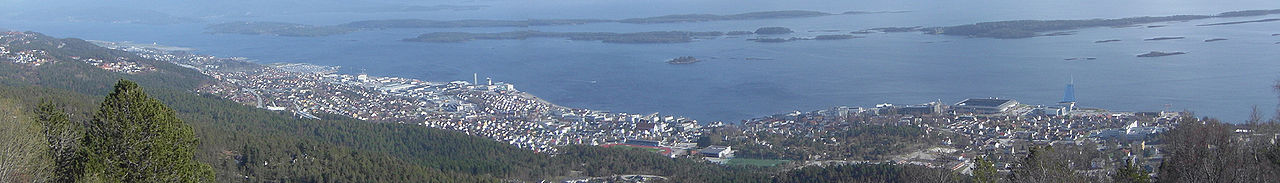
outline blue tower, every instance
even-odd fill
[[[1067,84],[1065,88],[1063,99],[1058,103],[1072,103],[1076,102],[1076,99],[1074,93],[1075,93],[1074,88],[1074,84]]]
[[[1060,106],[1059,111],[1059,115],[1066,115],[1070,113],[1074,109],[1076,104],[1076,100],[1074,86],[1074,80],[1067,84],[1064,90],[1064,95],[1062,101],[1058,102],[1059,106]]]

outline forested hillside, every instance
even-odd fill
[[[190,90],[211,79],[192,70],[167,63],[137,57],[126,52],[102,48],[78,39],[57,39],[41,35],[27,44],[10,44],[9,48],[44,50],[54,57],[55,62],[34,66],[0,61],[0,100],[7,100],[23,112],[12,115],[31,116],[38,112],[44,115],[65,114],[68,128],[83,132],[102,111],[99,107],[115,84],[122,80],[134,81],[149,96],[156,99],[175,112],[175,116],[191,128],[198,142],[194,156],[197,161],[211,166],[216,182],[479,182],[555,180],[576,177],[610,176],[624,174],[649,174],[673,177],[673,181],[714,181],[761,172],[751,168],[729,168],[689,159],[674,159],[647,152],[585,146],[565,147],[563,154],[552,156],[465,134],[414,125],[366,122],[335,115],[321,115],[323,120],[298,119],[284,113],[258,109],[211,96],[198,95]],[[76,58],[105,58],[126,59],[155,66],[157,71],[132,74],[112,72],[78,62]],[[58,175],[42,171],[28,171],[21,180],[55,179]],[[52,161],[55,156],[46,155],[44,160]],[[41,154],[59,151],[45,149]],[[42,136],[37,133],[22,133],[33,136]],[[50,129],[57,125],[45,125]]]

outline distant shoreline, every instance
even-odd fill
[[[524,27],[570,25],[602,23],[653,24],[668,23],[701,22],[740,20],[780,19],[791,18],[802,18],[841,15],[852,15],[890,13],[905,13],[910,11],[852,11],[841,13],[831,13],[802,10],[783,10],[779,11],[764,11],[725,15],[705,14],[679,14],[650,17],[612,20],[606,19],[539,19],[517,20],[493,20],[481,19],[447,20],[443,21],[418,19],[388,19],[357,21],[336,25],[312,25],[281,22],[246,22],[242,21],[222,23],[209,25],[205,28],[206,32],[217,34],[221,33],[257,35],[269,35],[293,37],[313,37],[337,35],[366,30],[401,28],[452,28],[475,27]]]
[[[1013,39],[1047,36],[1044,32],[1071,30],[1096,27],[1125,27],[1151,23],[1196,20],[1214,18],[1223,18],[1244,17],[1280,14],[1280,8],[1271,10],[1250,10],[1226,12],[1214,15],[1178,15],[1154,17],[1136,17],[1113,19],[1089,19],[1067,20],[1020,20],[985,22],[955,26],[923,28],[916,30],[931,34],[986,38]],[[1280,21],[1280,19],[1260,20],[1199,25],[1202,26],[1223,25],[1258,22],[1275,21]]]

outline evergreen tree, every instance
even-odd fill
[[[79,124],[72,123],[64,109],[47,100],[40,104],[37,110],[35,119],[43,126],[42,134],[47,142],[47,153],[52,163],[50,170],[49,180],[55,182],[73,182],[78,179],[83,172],[82,164],[83,160],[83,156],[79,153],[80,141],[82,134]]]
[[[195,161],[194,157],[198,141],[192,129],[176,117],[175,112],[157,100],[148,96],[136,83],[121,79],[115,86],[114,91],[109,94],[102,103],[97,113],[88,124],[82,143],[87,161],[85,165],[88,180],[115,182],[210,182],[213,174],[211,166]]]
[[[973,176],[974,182],[981,183],[994,183],[999,181],[998,173],[994,166],[994,163],[985,159],[986,158],[979,157],[974,160]]]
[[[1121,183],[1146,183],[1151,182],[1151,178],[1146,171],[1138,167],[1132,162],[1126,160],[1125,164],[1118,167],[1116,175],[1112,176],[1114,182]]]

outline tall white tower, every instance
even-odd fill
[[[476,85],[480,84],[478,82],[478,75],[477,73],[473,73],[473,83],[471,84]]]

